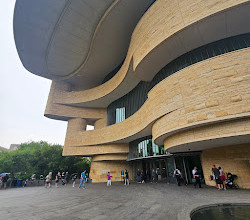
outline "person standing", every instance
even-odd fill
[[[8,174],[6,174],[6,175],[2,177],[2,180],[4,189],[8,188],[7,187],[7,182],[9,178]]]
[[[52,172],[48,172],[50,173],[45,177],[45,187],[46,189],[48,185],[50,189],[51,188],[52,178]]]
[[[107,186],[111,186],[111,177],[112,177],[110,173],[111,172],[108,172],[107,177]]]
[[[121,182],[124,183],[124,171],[122,169],[121,174]]]
[[[127,169],[125,169],[125,184],[123,185],[129,185],[129,175]]]
[[[65,184],[69,183],[69,181],[70,177],[68,172],[66,172],[65,177]]]
[[[56,176],[55,182],[56,188],[60,187],[58,186],[60,178],[61,178],[61,175],[59,171],[58,172]]]
[[[219,171],[220,179],[221,179],[224,190],[226,190],[226,186],[225,181],[226,180],[224,171],[223,170],[221,167],[218,167]]]
[[[217,169],[215,165],[213,165],[212,172],[212,173],[215,178],[216,183],[218,190],[222,190],[222,182],[220,178],[220,173],[218,167]]]
[[[138,169],[137,174],[137,183],[141,183],[141,173],[140,169]]]
[[[141,178],[142,182],[140,183],[145,183],[146,179],[146,173],[147,172],[143,171],[141,173]]]
[[[41,173],[40,177],[40,181],[41,182],[37,183],[43,185],[45,183],[44,178],[44,177]]]
[[[177,184],[179,186],[180,186],[180,182],[181,182],[182,175],[180,170],[176,168],[174,171],[173,176],[174,177],[176,178]]]
[[[85,189],[85,177],[86,179],[85,169],[81,174],[79,187],[80,189],[82,185],[83,189]]]
[[[156,174],[154,168],[152,170],[152,181],[153,183],[156,182]]]
[[[89,173],[85,170],[84,169],[85,175],[85,182],[86,184],[89,180]]]
[[[77,175],[75,173],[72,178],[73,182],[72,188],[73,187],[75,187],[76,179],[77,179]]]
[[[192,172],[193,177],[195,180],[194,186],[196,189],[197,183],[199,186],[200,189],[201,187],[200,174],[197,169],[197,166],[194,166],[194,170],[193,168]]]

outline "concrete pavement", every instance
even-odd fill
[[[235,190],[219,191],[214,188],[207,187],[200,189],[198,188],[194,189],[192,185],[179,187],[172,184],[161,183],[133,184],[126,186],[120,183],[112,183],[112,186],[108,188],[105,183],[101,184],[86,184],[86,190],[82,189],[74,188],[70,185],[47,189],[40,187],[15,188],[4,190],[0,190],[0,219],[23,220],[37,220],[58,219],[63,220],[74,219],[78,220],[83,219],[92,219],[96,220],[103,219],[134,219],[138,220],[155,219],[183,220],[190,219],[190,212],[196,208],[207,204],[224,203],[250,203],[250,190]]]

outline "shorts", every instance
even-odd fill
[[[225,175],[222,175],[221,177],[220,175],[220,179],[223,181],[225,181],[226,180]]]
[[[217,179],[216,180],[217,185],[218,184],[222,184],[223,183],[221,179],[219,178]]]
[[[60,181],[58,180],[54,181],[57,183]]]
[[[128,177],[125,177],[125,179],[128,179]]]

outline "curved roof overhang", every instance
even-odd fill
[[[181,55],[198,47],[221,39],[241,34],[248,33],[250,29],[250,23],[245,21],[250,20],[250,2],[245,0],[238,3],[231,4],[219,3],[214,11],[208,11],[203,5],[199,5],[196,10],[202,12],[194,18],[189,20],[182,20],[178,26],[169,23],[169,14],[165,14],[153,13],[158,8],[163,8],[166,2],[161,0],[158,0],[147,12],[142,18],[138,24],[132,36],[128,53],[123,65],[118,73],[110,80],[102,85],[88,90],[80,91],[62,92],[55,100],[56,103],[84,107],[106,107],[111,103],[126,94],[134,88],[140,80],[146,81],[150,81],[157,73],[161,69],[170,62]],[[154,23],[149,27],[148,21],[153,20],[159,20],[161,18],[163,23]],[[171,20],[174,23],[181,19],[176,15],[175,20]],[[185,8],[177,8],[176,14]],[[188,14],[188,10],[192,11],[194,9],[190,8],[184,13]],[[168,10],[172,11],[170,5]],[[168,32],[163,31],[168,28]],[[150,33],[155,30],[154,34]]]
[[[102,82],[103,78],[120,64],[126,55],[131,35],[135,26],[148,7],[152,4],[153,0],[108,0],[104,1],[100,0],[56,0],[52,1],[48,0],[39,1],[27,0],[17,0],[14,15],[14,33],[16,45],[20,58],[25,68],[33,73],[50,79],[61,80],[65,80],[80,89],[85,89],[97,86]]]

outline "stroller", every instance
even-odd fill
[[[234,182],[234,181],[237,177],[238,176],[231,173],[228,173],[227,176],[226,183],[226,187],[232,189],[237,189],[240,187],[235,183]]]

